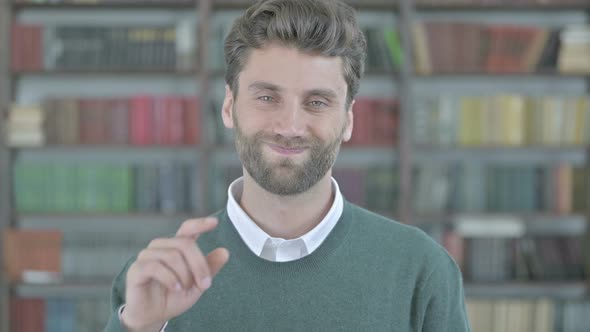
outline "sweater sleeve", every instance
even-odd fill
[[[429,332],[438,332],[442,331],[457,332],[470,331],[470,327],[466,312],[462,275],[456,263],[447,254],[419,287],[418,292],[417,310],[419,314],[419,322],[416,326],[418,331]]]
[[[111,293],[111,298],[110,317],[108,322],[103,332],[126,332],[126,328],[121,324],[119,317],[119,310],[121,306],[125,303],[125,280],[128,268],[132,263],[135,259],[133,256],[127,263],[124,267],[115,278],[112,286]]]

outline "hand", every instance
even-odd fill
[[[162,238],[151,241],[147,248],[140,252],[137,259],[129,268],[126,281],[126,304],[122,314],[122,323],[131,331],[159,331],[167,321],[185,312],[197,302],[200,297],[211,285],[212,279],[229,259],[229,252],[224,248],[218,248],[214,250],[205,257],[195,242],[200,234],[213,230],[217,225],[217,219],[213,218],[189,219],[181,225],[174,238]]]

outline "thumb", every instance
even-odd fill
[[[206,258],[209,268],[211,272],[211,277],[214,277],[229,260],[229,251],[224,248],[217,248],[208,254]]]

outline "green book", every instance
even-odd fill
[[[400,68],[404,63],[404,57],[402,48],[401,43],[396,31],[388,29],[383,31],[386,44],[389,50],[392,61],[396,68]]]
[[[54,185],[52,188],[54,198],[52,204],[53,204],[52,209],[55,212],[71,212],[76,210],[75,200],[76,194],[76,177],[77,167],[72,165],[56,165],[53,169],[53,173]]]

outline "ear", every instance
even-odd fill
[[[233,94],[230,87],[226,83],[225,90],[225,94],[221,112],[223,122],[226,128],[234,128],[233,111],[232,113],[234,103]]]
[[[346,126],[343,134],[342,141],[344,142],[348,142],[351,138],[353,127],[354,120],[353,107],[355,101],[354,99],[346,112],[346,118],[347,116],[346,122]]]

